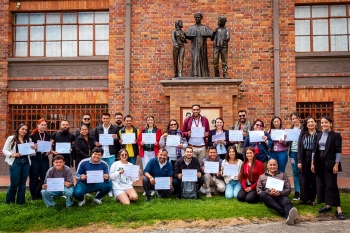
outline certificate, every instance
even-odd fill
[[[87,183],[100,183],[104,182],[103,174],[103,170],[93,170],[91,171],[87,171]]]
[[[30,147],[34,146],[34,142],[28,142],[30,143],[17,144],[18,146],[18,151],[21,156],[32,154],[35,154],[36,152],[35,150]]]
[[[225,140],[226,138],[225,134],[226,135],[224,132],[219,134],[213,135],[212,136],[212,142],[218,141],[221,140]]]
[[[271,139],[274,141],[279,141],[280,139],[284,140],[285,130],[277,129],[271,129]]]
[[[47,189],[45,189],[49,192],[62,191],[64,191],[64,178],[47,178]]]
[[[239,171],[238,170],[238,165],[231,164],[227,164],[224,166],[223,175],[226,176],[237,176]]]
[[[170,177],[155,177],[155,190],[165,190],[170,189]]]
[[[154,144],[156,141],[156,133],[142,133],[142,141],[146,144]]]
[[[124,166],[124,173],[122,173],[126,176],[131,177],[139,177],[139,173],[140,167],[139,165],[128,165]]]
[[[182,181],[192,181],[197,182],[197,169],[182,169]]]
[[[249,138],[250,142],[262,142],[264,141],[262,137],[264,136],[264,131],[249,131]]]
[[[99,143],[104,146],[110,145],[114,145],[114,137],[113,139],[112,134],[99,134]]]
[[[282,191],[284,186],[284,180],[280,180],[272,177],[267,177],[266,188],[270,189],[274,189],[278,191]]]
[[[204,136],[205,128],[203,127],[192,127],[191,130],[191,137],[196,137],[203,138]]]
[[[235,141],[239,142],[243,141],[243,130],[229,130],[229,141]]]
[[[215,173],[215,174],[219,172],[219,162],[215,162],[205,161],[204,165],[205,169],[204,172],[207,173]]]
[[[122,133],[122,144],[135,144],[135,134],[133,133]]]
[[[298,141],[300,135],[301,129],[287,129],[285,130],[286,134],[286,141]]]
[[[166,146],[175,146],[175,147],[179,145],[180,145],[180,136],[174,135],[168,135],[166,138]]]
[[[66,154],[70,154],[71,144],[72,143],[56,143],[56,151],[57,153]]]
[[[50,152],[52,143],[50,142],[52,141],[47,141],[37,140],[37,145],[38,147],[37,151],[40,152]]]

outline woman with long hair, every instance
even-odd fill
[[[84,124],[82,124],[80,128],[80,132],[78,137],[75,140],[74,144],[75,156],[76,156],[75,161],[75,167],[77,171],[77,169],[79,164],[83,159],[91,157],[92,151],[95,146],[94,143],[94,139],[90,137],[89,130],[89,126]]]
[[[222,160],[225,159],[227,150],[228,148],[231,144],[229,140],[229,132],[228,130],[224,130],[224,120],[220,117],[215,119],[215,128],[217,129],[212,130],[209,132],[208,141],[208,147],[212,147],[212,146],[216,147],[218,154]],[[225,139],[217,140],[213,141],[213,135],[223,134],[224,138]]]
[[[270,156],[277,161],[278,165],[278,170],[284,173],[285,173],[285,169],[288,161],[288,146],[285,140],[285,135],[284,137],[277,140],[273,141],[273,147],[272,147],[270,152]],[[281,118],[277,116],[274,116],[271,121],[271,126],[269,132],[270,137],[273,129],[283,129],[282,122]]]

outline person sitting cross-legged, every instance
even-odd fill
[[[267,166],[268,170],[263,174],[259,178],[257,186],[257,192],[260,198],[266,206],[275,210],[282,216],[286,217],[286,223],[291,226],[294,222],[298,215],[298,212],[296,208],[292,206],[292,204],[288,197],[291,192],[291,186],[288,178],[286,174],[278,171],[277,161],[273,159],[270,159]],[[279,191],[271,187],[267,188],[267,178],[272,178],[285,181],[284,182],[282,191]]]

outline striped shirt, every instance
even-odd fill
[[[304,138],[303,143],[303,148],[309,150],[313,150],[314,146],[314,140],[315,132],[311,135],[309,135]]]

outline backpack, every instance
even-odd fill
[[[198,195],[197,185],[196,182],[189,181],[185,181],[181,183],[181,197],[187,199],[197,199]]]

